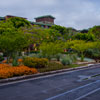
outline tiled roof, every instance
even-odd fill
[[[55,24],[48,24],[40,22],[31,22],[31,24],[42,25],[44,25],[51,26]]]
[[[35,19],[43,18],[46,17],[50,17],[54,19],[56,18],[50,15],[46,15],[44,16],[36,17]]]
[[[7,17],[17,17],[27,19],[27,18],[17,16],[9,15],[4,16]]]

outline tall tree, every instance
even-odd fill
[[[12,17],[14,18],[9,18],[7,21],[7,22],[12,24],[14,26],[12,27],[18,28],[23,27],[27,27],[31,26],[31,23],[27,20],[23,18],[17,17]]]
[[[63,52],[65,47],[64,42],[60,41],[54,41],[56,42],[52,42],[46,43],[48,42],[43,42],[40,46],[40,51],[44,57],[47,57],[48,59],[52,59],[51,58],[56,56],[58,54]]]
[[[80,33],[76,34],[71,38],[79,40],[91,41],[95,41],[96,39],[95,35],[91,33]]]
[[[63,35],[66,34],[67,30],[66,32],[66,27],[65,27],[58,25],[54,25],[50,28],[56,30],[61,34]]]
[[[31,37],[31,34],[26,34],[28,33],[25,34],[21,31],[20,31],[16,28],[11,25],[9,21],[9,23],[7,22],[3,23],[5,22],[0,22],[0,27],[1,31],[0,32],[1,32],[0,37],[0,49],[2,52],[7,54],[8,62],[9,60],[9,58],[13,56],[11,55],[16,55],[17,57],[17,52],[18,52],[24,49],[24,48],[29,46],[32,41],[31,42],[31,38],[28,37]]]
[[[89,29],[89,33],[91,33],[95,35],[97,39],[100,39],[100,26],[94,26],[94,27]]]
[[[94,47],[94,43],[92,42],[86,42],[82,40],[76,40],[76,42],[74,42],[74,43],[71,47],[72,49],[77,51],[77,52],[81,54],[81,61],[84,61],[84,56],[85,54],[84,53],[87,49],[92,48]]]
[[[57,31],[59,32],[57,33],[60,33],[62,35],[63,39],[67,40],[72,38],[73,35],[77,33],[77,30],[73,28],[69,27],[70,28],[67,28],[63,26],[57,25],[55,25],[50,28],[53,29]]]

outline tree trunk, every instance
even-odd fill
[[[84,55],[82,51],[81,53],[81,60],[83,63],[84,59]]]

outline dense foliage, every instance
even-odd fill
[[[92,28],[90,28],[89,33],[91,33],[95,35],[97,39],[100,39],[100,26],[95,26]]]
[[[9,18],[6,23],[10,23],[13,27],[18,28],[23,27],[27,27],[31,26],[30,22],[24,18],[16,17],[12,17],[14,18]]]
[[[18,76],[23,75],[36,73],[37,71],[36,69],[28,68],[30,67],[34,67],[39,69],[40,70],[41,68],[41,72],[44,71],[54,70],[57,69],[66,68],[65,65],[70,65],[78,61],[77,58],[81,58],[81,61],[84,61],[84,58],[87,57],[94,59],[97,61],[100,59],[100,26],[95,26],[92,28],[85,30],[79,30],[79,31],[73,28],[68,28],[58,25],[53,25],[51,28],[47,29],[41,28],[40,26],[34,25],[34,26],[30,24],[30,22],[25,19],[16,17],[12,18],[11,18],[6,21],[0,21],[0,52],[4,54],[5,56],[5,61],[3,56],[0,56],[0,59],[1,63],[10,63],[10,65],[1,64],[0,67],[1,67],[0,72],[0,78],[6,78],[14,76]],[[22,52],[23,52],[24,52],[23,56],[28,56],[23,59],[22,54]],[[13,66],[18,66],[16,67],[11,67]],[[52,61],[55,61],[53,64]],[[49,66],[53,66],[52,68]]]
[[[40,46],[40,51],[44,58],[45,57],[49,59],[49,60],[54,57],[60,53],[62,53],[64,50],[65,46],[63,42],[61,41],[56,41],[54,42],[48,42],[50,43],[43,42]]]
[[[23,64],[29,67],[40,68],[46,67],[46,66],[48,63],[48,59],[44,58],[38,58],[34,57],[36,58],[32,57],[28,57],[24,58],[24,61],[23,62],[25,63]]]
[[[75,35],[74,34],[73,39],[81,40],[90,41],[95,41],[95,39],[96,39],[94,34],[88,33],[79,33]]]
[[[0,79],[8,78],[17,76],[28,75],[38,73],[38,71],[34,68],[30,68],[26,66],[21,66],[13,67],[7,64],[0,64]]]

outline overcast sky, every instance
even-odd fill
[[[72,27],[78,29],[86,29],[95,25],[100,25],[100,0],[0,0],[0,16],[12,15],[24,17],[29,18],[27,19],[31,21],[35,21],[34,18],[35,17],[36,17],[44,15],[51,15],[55,17],[56,17],[55,24],[60,25],[67,27]]]

